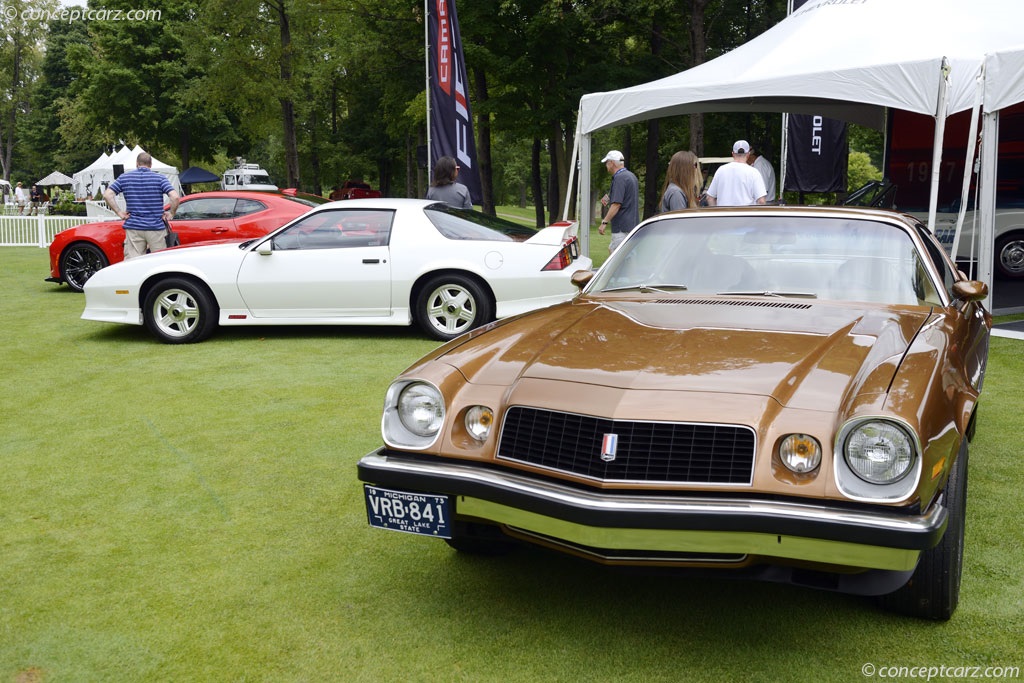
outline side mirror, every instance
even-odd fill
[[[588,270],[580,270],[573,273],[571,277],[571,283],[581,291],[593,279],[595,272]]]
[[[267,239],[257,246],[256,251],[259,255],[267,256],[271,255],[273,251],[273,239]]]
[[[952,289],[953,294],[956,300],[965,301],[981,301],[988,297],[989,290],[988,286],[984,282],[973,280],[961,280],[954,283]]]

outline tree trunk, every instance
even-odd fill
[[[476,94],[477,110],[477,161],[481,184],[482,202],[481,206],[483,213],[496,216],[496,210],[493,193],[493,169],[491,157],[491,131],[489,115],[480,115],[481,108],[486,110],[486,106],[479,106],[487,101],[489,96],[485,71],[481,69],[473,69]]]
[[[280,70],[282,85],[282,93],[279,99],[282,115],[286,170],[288,187],[298,188],[300,182],[294,102],[292,98],[293,57],[290,30],[290,21],[284,2],[271,3],[271,6],[278,16],[281,45]]]
[[[545,227],[545,207],[543,187],[541,181],[541,174],[540,161],[542,144],[540,139],[534,138],[532,147],[531,160],[531,165],[532,187],[535,210],[535,223],[538,228]]]
[[[660,183],[658,182],[660,173],[659,147],[660,129],[659,121],[655,119],[650,119],[647,126],[648,130],[645,165],[646,169],[646,179],[644,193],[644,207],[642,217],[644,219],[651,217],[658,211],[658,199],[660,192]]]
[[[568,187],[569,159],[570,153],[566,148],[566,140],[565,129],[559,121],[552,121],[552,131],[551,147],[552,151],[552,173],[554,178],[553,189],[553,196],[548,199],[551,207],[551,214],[550,222],[560,221],[564,208],[566,199],[569,194]]]

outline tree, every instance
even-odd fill
[[[71,65],[68,54],[76,50],[88,50],[89,38],[87,22],[52,20],[49,25],[45,41],[45,52],[38,81],[31,97],[31,116],[27,117],[22,140],[33,152],[35,169],[39,175],[54,170],[62,170],[69,173],[92,162],[99,152],[98,145],[88,136],[77,135],[62,136],[62,111],[66,109],[69,95],[80,75]]]
[[[19,135],[19,125],[31,112],[30,105],[32,90],[38,75],[38,69],[42,59],[42,41],[45,35],[45,13],[57,8],[57,0],[29,3],[22,0],[7,0],[0,15],[0,66],[0,126],[0,162],[4,179],[9,179],[15,145]]]
[[[217,109],[202,106],[194,86],[202,75],[202,68],[186,54],[190,28],[200,8],[195,0],[168,0],[152,10],[159,13],[146,20],[89,21],[90,49],[69,51],[69,58],[82,76],[71,89],[75,96],[64,110],[70,125],[95,131],[107,141],[133,140],[152,150],[175,151],[184,167],[190,165],[193,147],[198,146],[204,158],[211,156],[215,148],[233,135],[228,119]],[[107,9],[120,9],[124,12],[143,10],[135,0],[120,0],[108,3]]]

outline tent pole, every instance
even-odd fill
[[[999,130],[999,110],[993,112],[985,111],[982,116],[982,145],[979,184],[980,188],[978,202],[980,235],[978,236],[979,252],[979,268],[975,278],[989,285],[989,295],[984,304],[989,311],[993,311],[993,271],[994,225],[996,198],[997,168]]]
[[[943,57],[940,73],[940,79],[937,104],[935,117],[936,121],[933,151],[930,194],[929,198],[928,231],[934,234],[935,226],[939,182],[941,174],[941,166],[942,152],[947,111],[947,101],[948,81],[950,70],[948,59]]]
[[[788,161],[788,125],[789,113],[785,111],[782,115],[781,146],[779,183],[777,189],[776,199],[779,204],[784,204],[783,195],[785,188],[786,172]]]
[[[567,186],[567,192],[573,192],[573,184],[576,178],[577,166],[577,156],[579,152],[580,142],[580,135],[578,127],[575,134],[573,150],[569,167],[569,176]],[[564,204],[562,220],[566,222],[569,218],[569,209],[570,203],[568,195]]]
[[[581,250],[584,255],[590,257],[590,233],[592,204],[590,194],[591,179],[590,175],[591,135],[587,132],[579,137],[580,154],[579,175],[579,188],[580,198],[578,207],[579,223],[579,231],[581,242]]]
[[[958,253],[963,224],[967,207],[970,187],[970,180],[975,169],[975,158],[979,112],[984,89],[985,73],[984,63],[976,82],[976,91],[969,129],[965,162],[960,207],[955,228],[953,243],[951,251],[951,255],[955,262]],[[974,241],[977,242],[978,235],[976,229],[974,233]],[[974,215],[975,227],[977,224],[977,211]]]

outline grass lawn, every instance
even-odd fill
[[[944,625],[885,614],[863,599],[787,586],[620,571],[528,548],[499,559],[460,556],[439,541],[369,529],[354,463],[379,443],[380,407],[389,380],[436,343],[401,328],[258,328],[219,330],[207,343],[177,347],[158,344],[141,328],[80,321],[84,297],[47,282],[47,251],[29,247],[0,249],[0,369],[4,385],[0,439],[0,682],[65,681],[859,681],[863,666],[1024,666],[1024,476],[1018,434],[1024,409],[1024,341],[993,339],[982,417],[972,450],[965,569],[959,612]],[[593,252],[601,261],[607,244],[594,235]]]

